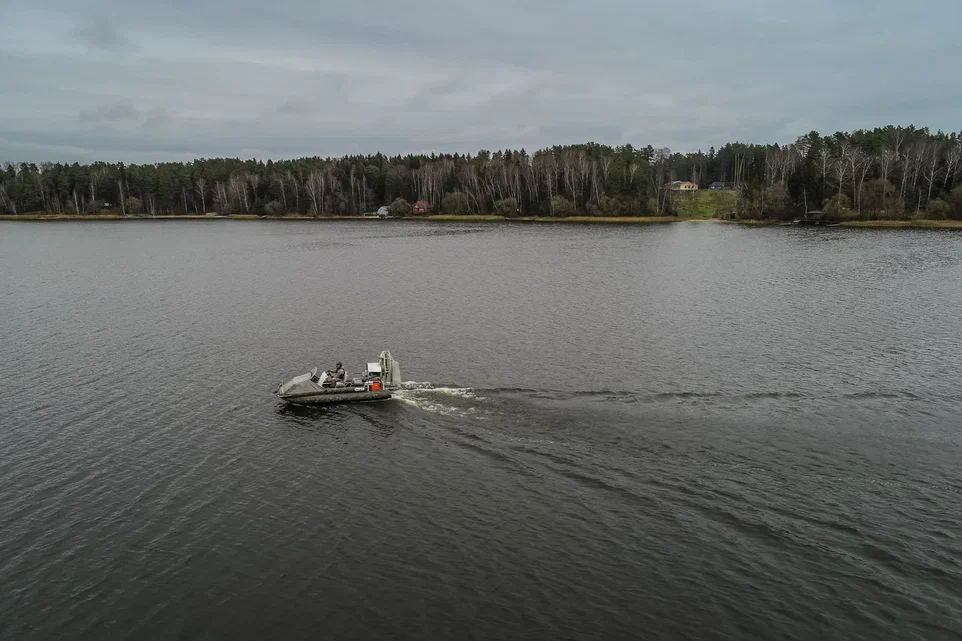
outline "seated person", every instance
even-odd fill
[[[342,362],[337,362],[334,371],[328,370],[328,378],[325,380],[324,385],[333,387],[338,386],[343,386],[346,378],[346,373],[342,366]]]

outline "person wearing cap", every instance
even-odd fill
[[[337,362],[335,369],[332,375],[332,379],[336,382],[344,382],[346,378],[346,373],[342,366],[342,362]]]

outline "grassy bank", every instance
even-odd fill
[[[251,215],[211,216],[189,215],[147,216],[125,216],[117,214],[98,214],[82,215],[60,214],[25,214],[16,216],[6,215],[0,216],[0,220],[13,221],[126,221],[149,220],[223,220],[227,219],[240,220],[257,220],[259,216]]]
[[[952,220],[917,220],[899,221],[882,220],[878,221],[851,221],[841,223],[841,226],[853,228],[888,229],[901,229],[910,228],[933,229],[962,229],[962,221]]]
[[[139,216],[125,216],[117,214],[98,214],[82,215],[60,214],[26,214],[22,215],[0,215],[0,221],[128,221],[151,220],[274,220],[294,221],[379,220],[370,216],[324,216],[316,218],[305,216],[291,216],[273,217],[259,216],[251,214],[240,214],[217,216],[185,215]]]
[[[909,220],[903,221],[885,220],[883,221],[847,221],[836,223],[832,226],[839,227],[862,229],[962,229],[962,221],[938,220]],[[795,226],[786,221],[736,219],[723,221],[730,224],[749,226]],[[812,227],[820,229],[825,227]]]
[[[777,226],[788,225],[789,223],[782,221],[759,219],[732,219],[728,220],[719,221],[730,224],[749,226]]]
[[[626,224],[679,222],[685,220],[677,217],[598,217],[584,216],[562,217],[523,217],[507,218],[502,216],[484,215],[453,215],[441,214],[413,220],[427,220],[433,222],[509,222],[552,223],[617,223]]]
[[[519,220],[535,222],[568,223],[606,223],[639,224],[664,223],[679,222],[685,220],[675,217],[601,217],[575,216],[574,217],[560,218],[542,217],[518,219]]]
[[[127,216],[112,214],[71,215],[65,214],[26,214],[17,216],[1,215],[0,220],[19,221],[129,221],[152,220],[252,220],[301,221],[337,221],[354,220],[377,221],[377,217],[363,216],[322,216],[317,218],[305,216],[268,217],[252,215],[203,216],[195,215],[135,216]],[[564,218],[558,217],[526,217],[508,218],[492,215],[459,215],[439,214],[429,216],[405,218],[404,221],[454,222],[521,222],[544,223],[604,223],[637,224],[678,222],[703,219],[671,217],[604,217],[576,216]]]
[[[434,222],[502,222],[506,220],[505,216],[487,215],[463,215],[441,214],[424,217],[409,218],[404,220],[428,220]]]
[[[613,224],[643,224],[689,222],[718,222],[749,226],[786,226],[786,221],[763,220],[721,220],[709,217],[593,217],[589,216],[555,217],[525,217],[509,218],[491,215],[459,215],[440,214],[430,216],[406,218],[405,221],[452,222],[472,223],[483,222]],[[316,218],[304,216],[267,217],[252,215],[203,216],[195,215],[141,216],[126,216],[114,214],[71,215],[65,214],[32,214],[21,215],[0,215],[0,221],[127,221],[150,220],[247,220],[290,221],[379,221],[377,217],[363,216],[324,216]],[[911,220],[901,221],[883,220],[879,221],[850,221],[839,223],[840,227],[868,229],[929,229],[962,230],[962,221],[950,220]]]
[[[738,191],[724,191],[701,190],[692,192],[672,192],[671,199],[673,209],[679,218],[706,219],[716,218],[730,212],[736,211],[739,195]]]

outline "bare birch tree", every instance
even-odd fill
[[[288,170],[286,174],[292,190],[294,192],[295,200],[295,211],[300,211],[300,185],[299,180],[295,176],[291,170]]]
[[[311,202],[311,210],[312,214],[316,219],[321,213],[326,178],[323,172],[319,170],[313,170],[308,175],[305,185],[305,189]]]
[[[651,171],[649,175],[653,196],[656,202],[656,215],[661,216],[664,212],[668,197],[669,185],[667,181],[671,152],[668,148],[655,149],[651,164]]]
[[[124,187],[122,178],[118,178],[118,191],[121,205],[122,209],[122,213],[125,217],[127,215],[126,206],[126,200],[124,192]]]
[[[956,172],[962,164],[962,139],[949,147],[945,155],[945,169],[943,177],[943,189],[946,189],[950,180],[954,179]]]
[[[942,145],[934,141],[926,144],[926,163],[925,176],[928,186],[926,201],[927,207],[931,200],[933,187],[938,178],[941,167],[942,155]]]
[[[10,197],[4,185],[0,183],[0,207],[8,211],[13,215],[17,215],[17,207],[15,202]]]
[[[201,200],[201,205],[202,213],[206,214],[207,209],[206,206],[206,181],[203,177],[198,177],[195,182],[196,190]]]

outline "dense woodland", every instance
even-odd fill
[[[470,155],[313,157],[290,160],[199,159],[191,162],[139,165],[97,162],[86,165],[8,163],[0,168],[0,213],[17,215],[31,213],[84,214],[114,211],[128,215],[200,214],[204,213],[308,216],[359,215],[389,204],[394,215],[411,215],[411,202],[426,201],[434,212],[518,216],[631,216],[674,215],[671,181],[689,180],[704,188],[717,181],[739,185],[738,214],[746,218],[784,218],[819,209],[837,217],[865,219],[962,218],[962,134],[931,133],[927,128],[888,127],[823,136],[814,131],[785,146],[730,143],[707,152],[679,153],[662,148],[586,144],[554,147],[534,152],[508,150]]]

